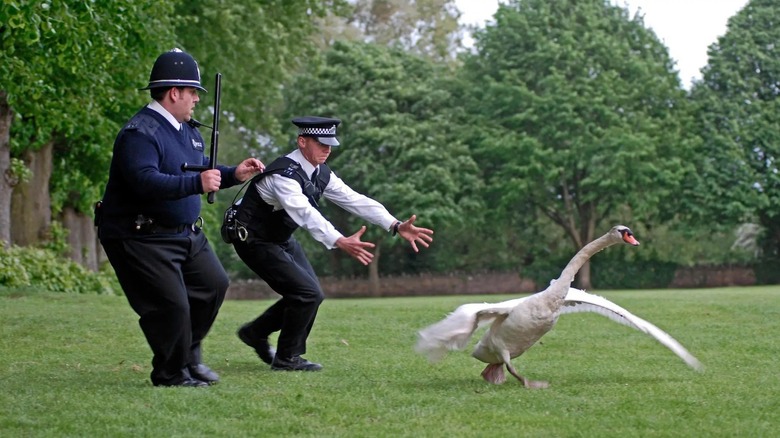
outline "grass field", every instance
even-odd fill
[[[484,365],[465,352],[452,352],[441,363],[431,364],[413,352],[416,330],[438,320],[461,303],[483,301],[498,302],[510,296],[471,296],[325,300],[310,340],[308,358],[326,366],[321,373],[274,373],[234,336],[237,328],[264,309],[269,301],[227,301],[205,343],[205,362],[222,375],[222,382],[209,388],[153,388],[149,382],[151,352],[124,297],[72,295],[0,290],[0,437],[245,437],[260,436],[355,437],[769,437],[780,436],[780,286],[699,290],[595,291],[669,332],[704,364],[705,372],[697,373],[648,336],[593,314],[564,315],[541,343],[513,362],[528,378],[549,380],[551,389],[527,390],[513,379],[498,387],[487,383],[479,375]]]

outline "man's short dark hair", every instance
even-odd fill
[[[159,87],[157,88],[153,88],[149,90],[151,98],[156,101],[161,101],[170,88],[174,88],[172,87]]]

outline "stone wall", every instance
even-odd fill
[[[379,296],[385,297],[394,296],[467,295],[472,294],[514,294],[536,292],[536,286],[533,281],[522,279],[517,274],[509,273],[487,273],[483,274],[435,276],[431,275],[388,277],[381,278],[381,288]],[[321,284],[327,297],[336,298],[359,297],[368,297],[372,295],[370,282],[364,279],[347,279],[321,278]],[[261,280],[251,281],[232,281],[228,293],[228,299],[253,299],[274,297],[278,296]]]
[[[520,278],[516,273],[484,273],[471,275],[422,275],[416,276],[382,277],[379,297],[402,296],[471,295],[509,294],[525,294],[539,291],[533,281]],[[678,269],[669,288],[695,288],[754,285],[756,280],[753,270],[748,267],[705,266]],[[373,296],[370,283],[365,279],[348,279],[322,278],[321,283],[327,297],[334,298],[367,297]],[[232,281],[228,291],[227,299],[262,299],[279,296],[260,280]]]

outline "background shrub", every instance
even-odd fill
[[[55,292],[60,292],[86,294],[106,294],[111,295],[120,294],[121,290],[111,269],[103,269],[98,272],[93,272],[66,258],[59,256],[55,250],[41,248],[12,246],[0,250],[0,286],[11,287],[19,287],[35,285],[39,289]]]

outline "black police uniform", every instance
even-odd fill
[[[238,256],[275,291],[283,296],[257,318],[241,327],[238,332],[239,338],[254,349],[260,358],[275,370],[314,371],[321,369],[321,365],[307,361],[300,356],[306,352],[306,343],[324,295],[317,277],[293,233],[301,226],[305,226],[315,238],[330,248],[335,247],[335,241],[342,236],[317,210],[320,196],[389,231],[398,221],[378,202],[352,190],[323,163],[315,167],[307,162],[300,151],[296,151],[271,163],[263,174],[256,176],[240,204],[237,220],[246,226],[248,236],[245,241],[237,241],[233,243]],[[340,144],[335,136],[339,119],[305,117],[292,120],[299,129],[299,135],[314,137],[321,143],[331,146]],[[309,205],[287,198],[287,202],[299,211],[294,221],[281,198],[292,195],[292,183],[288,184],[286,178],[296,180]],[[269,202],[260,194],[260,188],[268,174],[277,174],[275,186],[284,185],[283,192],[269,194]],[[269,346],[268,337],[279,330],[277,353]],[[301,170],[302,166],[308,167],[306,173]],[[273,186],[265,183],[268,190]]]
[[[325,165],[320,165],[318,175],[312,180],[300,170],[300,165],[287,157],[280,157],[269,165],[265,171],[254,178],[240,204],[237,220],[246,226],[248,238],[244,241],[233,242],[235,249],[241,260],[282,297],[254,321],[244,326],[239,336],[253,347],[261,348],[256,342],[266,342],[269,334],[280,331],[278,342],[279,350],[276,354],[280,360],[298,357],[306,352],[306,342],[314,322],[319,306],[325,298],[317,277],[298,241],[292,236],[298,227],[285,210],[276,210],[262,199],[254,186],[260,179],[276,173],[298,181],[312,206],[318,209],[318,202],[330,176],[330,169]],[[274,357],[268,355],[264,360],[271,363]],[[258,351],[261,356],[265,353]]]
[[[153,352],[151,378],[153,385],[174,386],[201,386],[218,381],[218,376],[201,362],[201,343],[208,332],[224,299],[228,284],[228,277],[201,230],[199,216],[203,190],[198,172],[182,170],[182,163],[208,165],[208,158],[204,153],[204,141],[198,130],[183,122],[179,128],[163,115],[165,111],[159,103],[153,102],[149,106],[142,108],[120,131],[115,141],[109,177],[103,198],[96,211],[98,235],[131,307],[140,317],[139,324]],[[148,88],[177,86],[202,89],[197,65],[190,55],[180,51],[171,51],[160,56],[153,67]],[[218,166],[222,174],[222,188],[237,184],[234,167]]]

